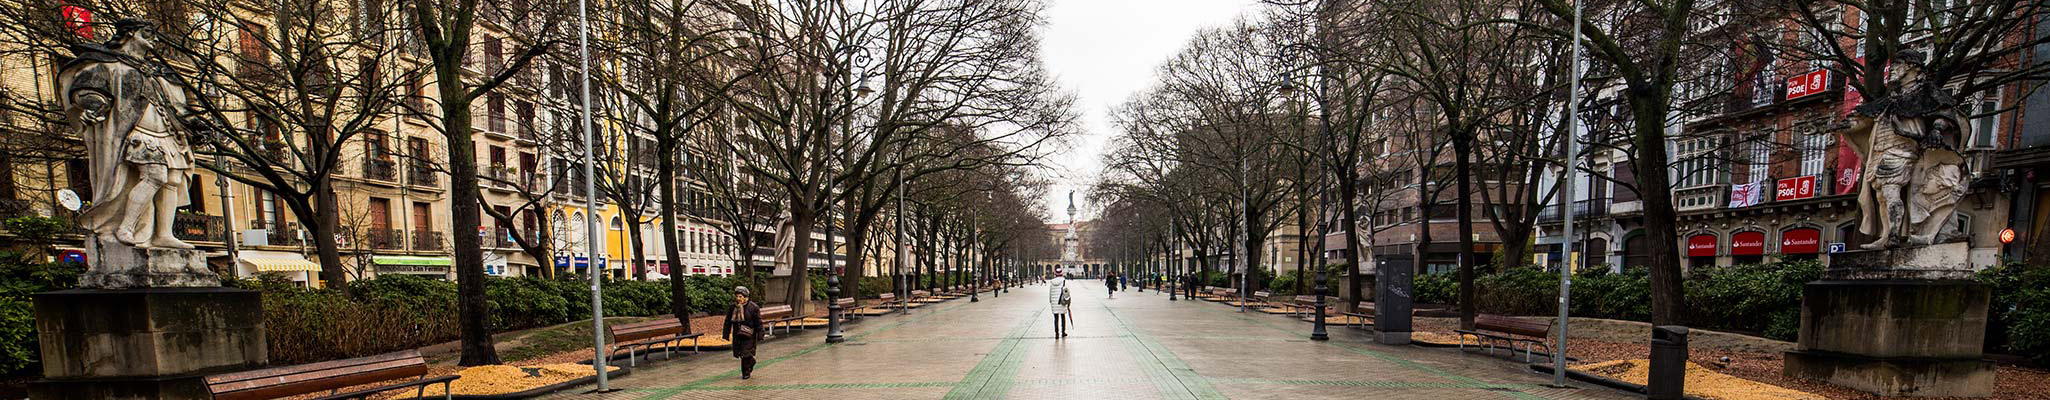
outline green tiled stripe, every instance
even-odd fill
[[[1193,399],[1202,400],[1225,399],[1204,377],[1194,372],[1192,367],[1178,357],[1168,348],[1144,334],[1140,330],[1131,328],[1119,315],[1106,304],[1101,304],[1121,330],[1127,331],[1137,346],[1125,346],[1135,359],[1139,360],[1150,380],[1160,391],[1163,398],[1172,399]],[[1148,358],[1155,362],[1145,362]]]
[[[943,397],[950,400],[971,399],[994,399],[1003,397],[1014,383],[1016,375],[1023,360],[1021,337],[1046,310],[1042,308],[1037,310],[1029,317],[1022,320],[972,369]]]
[[[707,386],[713,383],[729,380],[740,375],[737,367],[724,373],[708,377],[679,386],[660,389],[656,389],[655,393],[642,397],[643,400],[665,399],[681,392]],[[944,309],[898,321],[872,330],[868,330],[846,337],[850,340],[856,340],[869,335],[886,331],[911,323],[921,321],[929,317],[971,304],[963,302],[955,304]],[[809,354],[826,348],[829,344],[821,342],[789,354],[758,361],[756,369],[761,369],[794,358]]]

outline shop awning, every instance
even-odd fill
[[[372,260],[373,264],[388,265],[434,266],[448,266],[452,265],[452,259],[447,257],[404,256],[375,256]]]
[[[243,250],[239,252],[239,261],[260,272],[287,272],[298,271],[317,272],[321,270],[320,266],[297,253],[272,251]]]

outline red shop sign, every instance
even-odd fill
[[[1776,182],[1775,201],[1786,201],[1812,198],[1815,196],[1816,176],[1811,175],[1798,177],[1781,179]]]
[[[1698,235],[1690,237],[1687,241],[1687,250],[1686,252],[1688,257],[1711,257],[1716,255],[1717,247],[1717,238],[1713,235]]]
[[[1823,92],[1827,90],[1829,71],[1825,69],[1810,72],[1792,77],[1788,80],[1786,88],[1786,99],[1791,100]]]
[[[1731,255],[1762,255],[1764,252],[1765,233],[1761,232],[1741,232],[1732,236]]]
[[[1806,254],[1819,253],[1821,249],[1820,230],[1809,228],[1799,228],[1783,232],[1780,247],[1780,254]]]

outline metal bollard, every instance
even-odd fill
[[[1688,340],[1689,328],[1682,326],[1657,326],[1653,329],[1647,390],[1648,399],[1659,400],[1675,400],[1682,399],[1688,354]]]

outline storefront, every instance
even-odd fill
[[[1686,254],[1690,268],[1706,267],[1715,266],[1718,249],[1718,237],[1711,234],[1698,234],[1691,236],[1687,239]]]
[[[320,266],[299,253],[277,251],[243,250],[237,253],[236,277],[253,278],[260,274],[276,274],[303,286],[312,287],[320,270]]]
[[[1780,260],[1815,260],[1822,251],[1822,230],[1814,228],[1793,228],[1781,232],[1780,248]]]
[[[371,259],[378,274],[391,274],[414,275],[436,279],[453,280],[451,272],[452,268],[452,259],[448,257],[410,256],[376,256]]]
[[[1764,263],[1766,236],[1764,232],[1752,231],[1734,233],[1732,236],[1730,250],[1733,265],[1751,265]]]

